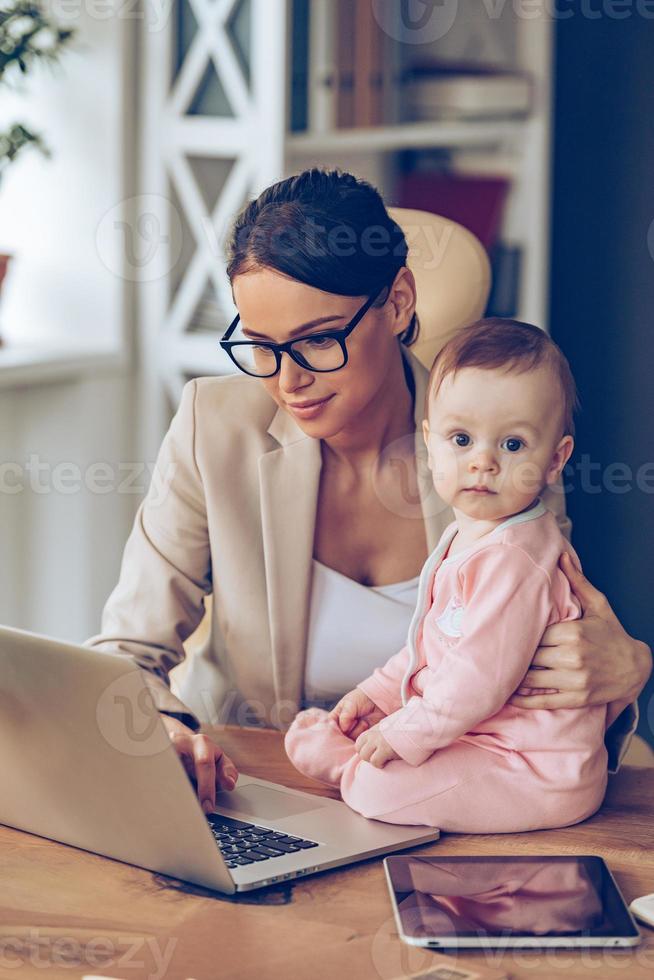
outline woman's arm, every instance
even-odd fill
[[[536,653],[520,687],[532,689],[535,693],[511,696],[510,703],[527,708],[578,707],[608,702],[607,723],[612,726],[607,733],[607,746],[611,760],[610,771],[616,770],[638,721],[637,698],[652,672],[652,653],[646,644],[628,635],[614,613],[605,595],[598,591],[575,566],[568,554],[564,553],[559,561],[582,607],[582,619],[554,624],[545,630]]]
[[[217,789],[233,790],[239,775],[233,762],[209,736],[199,733],[199,719],[170,689],[168,672],[185,658],[183,643],[195,630],[204,614],[204,598],[212,589],[211,558],[203,485],[194,455],[196,381],[190,381],[184,388],[180,405],[161,446],[148,493],[139,508],[124,551],[119,581],[104,607],[100,633],[86,641],[86,646],[131,657],[140,668],[165,728],[206,812],[214,808]]]
[[[157,709],[183,719],[185,724],[195,729],[200,728],[200,722],[189,708],[171,692],[167,673],[185,658],[183,643],[195,630],[204,613],[204,598],[212,589],[210,550],[204,493],[194,454],[196,382],[185,385],[178,410],[162,443],[148,493],[138,509],[132,529],[124,550],[119,581],[104,607],[100,633],[87,640],[85,645],[131,657],[144,671],[145,679]]]

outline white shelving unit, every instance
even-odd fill
[[[159,272],[141,285],[141,339],[152,447],[157,445],[170,408],[164,392],[175,402],[185,380],[191,375],[230,373],[230,363],[216,343],[235,312],[224,270],[224,241],[236,211],[266,185],[312,165],[338,165],[374,182],[392,205],[393,155],[397,150],[440,148],[448,152],[454,168],[463,172],[509,173],[513,183],[502,231],[503,241],[520,245],[523,253],[518,315],[546,327],[549,236],[550,83],[552,67],[552,24],[548,18],[517,19],[510,25],[514,67],[528,69],[535,81],[534,112],[525,120],[401,123],[368,128],[334,129],[333,87],[315,88],[331,69],[334,0],[312,0],[309,112],[312,125],[308,132],[290,133],[291,0],[176,0],[164,28],[143,31],[142,152],[142,191],[170,201],[163,231],[169,245],[158,252]],[[215,331],[198,331],[193,325],[209,292]]]

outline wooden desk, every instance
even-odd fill
[[[397,939],[380,858],[232,898],[11,829],[0,826],[0,976],[67,980],[89,974],[138,980],[149,978],[212,980],[216,978],[303,980],[333,980],[340,975],[357,980],[389,980],[428,968],[434,957],[429,951],[412,950]],[[438,842],[414,850],[420,853],[456,854],[595,853],[605,857],[627,900],[654,890],[654,769],[626,768],[611,778],[604,808],[590,820],[570,828],[514,835],[446,835]],[[510,978],[543,977],[643,980],[654,976],[654,932],[643,926],[644,942],[635,950],[602,952],[505,952],[497,959],[484,961],[484,953],[450,956],[451,965],[502,968]],[[286,760],[279,732],[232,728],[214,734],[243,772],[325,795],[333,795],[325,787],[299,776]]]

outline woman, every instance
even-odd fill
[[[185,386],[180,405],[159,453],[157,487],[140,506],[124,555],[120,579],[104,610],[101,633],[87,644],[130,655],[144,668],[154,702],[206,810],[214,807],[216,787],[232,789],[238,776],[234,764],[211,738],[195,733],[200,723],[266,725],[285,730],[299,709],[310,704],[329,705],[402,646],[415,602],[418,572],[453,515],[433,491],[418,452],[427,371],[409,350],[417,332],[415,279],[406,264],[407,243],[373,186],[346,173],[313,169],[269,187],[238,216],[231,235],[227,271],[239,315],[222,343],[242,373],[232,377],[196,379]],[[569,565],[563,566],[584,608],[583,619],[548,628],[520,689],[541,689],[541,693],[514,696],[516,705],[550,708],[636,699],[652,669],[649,648],[625,634],[604,597]],[[207,594],[213,593],[213,629],[204,649],[193,657],[179,700],[169,689],[167,672],[184,658],[183,642],[200,624]],[[638,715],[634,703],[614,721],[606,737],[614,770]],[[549,491],[542,498],[568,533],[562,494]]]

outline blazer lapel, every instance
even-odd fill
[[[267,431],[281,446],[262,455],[259,460],[259,472],[262,528],[272,654],[272,661],[277,717],[290,720],[299,708],[302,695],[306,641],[308,627],[314,534],[321,465],[320,441],[306,436],[288,413],[279,407]]]

